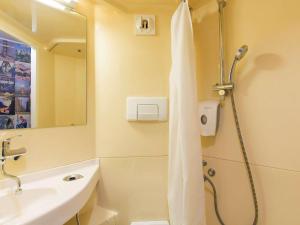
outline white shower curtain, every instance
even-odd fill
[[[199,127],[199,123],[196,72],[192,22],[187,0],[185,3],[181,2],[172,19],[172,65],[170,77],[170,114],[169,137],[169,188],[168,193],[169,209],[169,213],[171,225],[205,225],[204,192],[204,185],[202,167],[202,158]]]

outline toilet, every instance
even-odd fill
[[[169,222],[167,221],[143,221],[139,222],[132,222],[131,225],[169,225]]]

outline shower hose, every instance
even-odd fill
[[[258,204],[256,192],[253,178],[248,158],[246,149],[244,143],[237,113],[235,101],[233,92],[231,90],[230,94],[232,107],[235,123],[240,144],[245,164],[251,188],[251,190],[254,206],[255,214],[254,219],[252,225],[257,225],[258,221]],[[221,225],[225,225],[220,215],[218,208],[217,198],[217,194],[215,186],[213,182],[205,175],[204,176],[204,180],[208,182],[211,186],[213,190],[214,202],[214,206],[217,217],[218,220]]]

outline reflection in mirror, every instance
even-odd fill
[[[86,124],[86,18],[73,11],[70,7],[74,7],[75,1],[66,1],[72,3],[68,6],[63,1],[57,0],[0,0],[0,129],[40,128],[47,127],[82,125]],[[56,3],[54,5],[48,2]]]

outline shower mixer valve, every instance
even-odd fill
[[[244,46],[240,47],[235,55],[231,68],[228,78],[228,82],[226,84],[224,81],[222,74],[224,74],[224,68],[222,69],[221,74],[221,80],[220,84],[217,84],[213,86],[213,90],[218,92],[218,94],[222,97],[226,96],[227,93],[234,89],[233,77],[237,63],[245,56],[248,51],[248,46],[246,45],[242,45]]]
[[[221,96],[225,96],[228,92],[229,91],[233,89],[234,89],[234,84],[232,83],[229,83],[225,84],[217,84],[213,86],[213,90],[219,92],[217,93]]]

